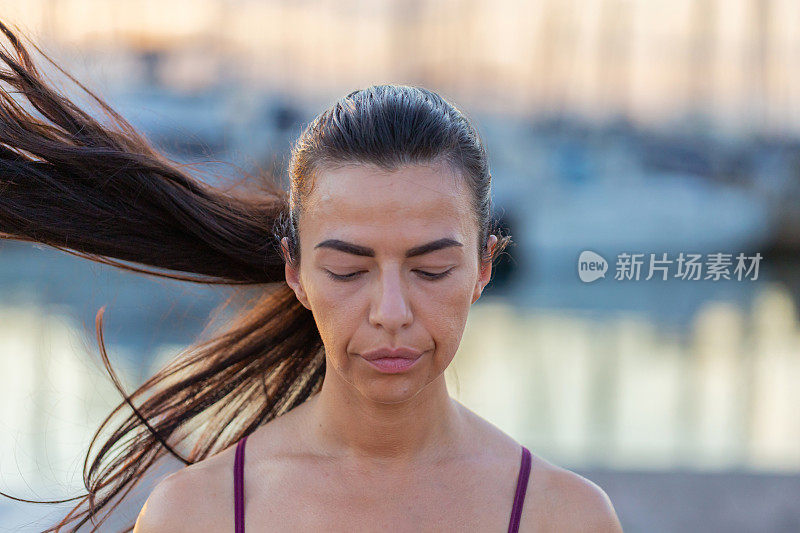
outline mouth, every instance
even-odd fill
[[[360,357],[366,361],[371,366],[382,373],[391,374],[406,372],[413,368],[422,357],[425,352],[420,352],[415,350],[402,348],[397,350],[384,349],[371,351],[360,354]]]

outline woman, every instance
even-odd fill
[[[2,74],[45,118],[31,116],[3,93],[0,230],[6,238],[41,242],[95,260],[146,273],[197,282],[258,285],[264,290],[225,332],[184,354],[121,403],[133,412],[103,446],[86,476],[88,493],[57,528],[70,522],[102,524],[101,511],[115,496],[124,497],[156,459],[169,452],[189,465],[163,479],[151,492],[132,529],[137,533],[219,531],[622,531],[607,494],[590,481],[532,454],[518,442],[450,397],[443,374],[456,353],[470,308],[490,280],[493,262],[511,238],[499,237],[491,219],[491,182],[486,153],[475,128],[458,109],[435,93],[419,87],[383,85],[352,92],[313,119],[291,150],[289,195],[270,187],[247,195],[211,189],[157,152],[119,116],[95,96],[117,127],[103,126],[44,84],[24,48],[4,25],[17,57],[1,55],[9,70]],[[194,447],[185,459],[173,447],[188,438]],[[174,271],[169,273],[121,264],[119,259]],[[101,353],[113,378],[102,341],[101,314],[97,317]],[[120,451],[109,451],[127,437]]]

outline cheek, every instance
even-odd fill
[[[461,340],[464,331],[471,302],[472,286],[468,280],[460,279],[454,279],[447,282],[438,283],[436,288],[425,291],[421,298],[416,317],[426,330],[436,346],[435,359],[435,365],[437,372],[443,371],[448,366],[455,355]]]
[[[434,330],[438,337],[437,341],[450,345],[449,349],[453,350],[457,347],[464,329],[471,302],[471,289],[467,289],[462,283],[457,286],[453,286],[450,290],[431,292],[426,301],[424,313],[427,323],[431,324],[430,329]]]
[[[340,343],[345,343],[355,327],[358,321],[354,306],[353,298],[340,289],[330,287],[323,280],[322,285],[311,286],[307,293],[313,315],[323,341],[326,346],[338,352]]]

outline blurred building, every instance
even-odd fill
[[[191,87],[232,83],[257,84],[318,100],[365,84],[396,81],[434,86],[463,103],[469,109],[558,115],[575,113],[601,119],[621,115],[642,123],[683,127],[687,120],[700,127],[714,127],[725,132],[797,132],[800,121],[800,36],[793,28],[800,15],[800,4],[792,0],[502,0],[491,2],[471,0],[354,0],[299,2],[276,0],[114,0],[5,0],[0,2],[5,18],[25,25],[51,50],[62,56],[80,57],[77,63],[103,62],[102,83],[130,83],[131,75],[174,86]]]

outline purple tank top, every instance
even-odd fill
[[[234,495],[235,533],[244,533],[244,457],[245,445],[248,435],[238,441],[235,452],[234,471]],[[526,492],[531,466],[531,453],[526,447],[522,446],[521,462],[517,480],[516,490],[511,512],[508,529],[508,533],[517,533],[519,528],[522,510]]]

